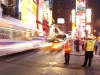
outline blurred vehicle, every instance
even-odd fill
[[[63,40],[66,40],[67,37],[66,34],[57,34],[59,35],[55,35],[55,37]]]
[[[45,40],[45,38],[43,37],[33,37],[33,40]]]
[[[13,21],[11,21],[4,19],[1,18],[0,21],[0,56],[6,55],[14,53],[16,53],[29,50],[37,49],[40,45],[42,43],[43,45],[44,41],[43,39],[42,41],[43,38],[38,37],[40,33],[41,33],[43,32],[37,29],[33,29],[33,28],[26,25],[20,24],[22,23],[17,23]],[[35,38],[34,39],[33,41],[33,36],[34,37],[37,37]]]
[[[64,45],[64,41],[60,39],[56,38],[49,38],[45,41],[46,43],[42,45],[40,45],[40,49],[43,50],[58,51],[61,51],[63,49]]]

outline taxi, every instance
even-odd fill
[[[63,40],[56,38],[49,38],[47,39],[46,39],[45,43],[46,41],[46,43],[42,45],[40,45],[40,49],[43,50],[58,51],[60,51],[64,48],[64,44]]]

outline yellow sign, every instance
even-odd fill
[[[35,3],[33,1],[32,3],[32,13],[36,15],[37,8]]]
[[[75,29],[75,23],[72,23],[72,30]]]
[[[28,5],[28,0],[22,0],[22,9],[21,16],[21,20],[23,23],[27,24],[28,11],[27,9]]]
[[[36,15],[37,7],[35,3],[31,0],[28,0],[28,10],[35,15]]]

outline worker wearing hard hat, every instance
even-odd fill
[[[67,40],[66,44],[64,46],[65,58],[65,63],[63,63],[68,65],[69,64],[70,54],[71,48],[71,44],[69,40]]]
[[[91,64],[93,56],[94,49],[95,41],[91,38],[93,37],[88,37],[85,43],[85,57],[84,62],[82,66],[85,67],[86,67],[88,61],[88,67],[91,67]]]

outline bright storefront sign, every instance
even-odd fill
[[[86,0],[76,0],[76,12],[86,12]]]
[[[38,15],[38,22],[39,20],[42,24],[43,19],[43,0],[39,0],[39,2],[38,9],[39,7],[38,12],[39,10]],[[38,29],[41,31],[43,31],[43,29],[40,23],[39,25],[38,23]],[[41,34],[43,33],[39,34],[40,36],[44,34]]]
[[[84,27],[86,23],[86,0],[76,0],[76,14],[75,18],[76,26],[76,32],[78,37],[84,37],[85,36]]]
[[[87,9],[86,12],[86,22],[89,23],[91,22],[91,13],[92,15],[91,9]]]
[[[33,29],[37,29],[36,22],[36,13],[37,7],[35,3],[34,4],[33,0],[22,0],[22,5],[21,18],[22,23],[29,26],[30,27],[35,28]]]
[[[28,12],[27,7],[28,9],[28,0],[22,0],[22,8],[21,15],[21,19],[22,23],[27,24],[27,20]]]
[[[37,7],[35,3],[34,4],[33,0],[28,0],[28,10],[30,11],[35,15],[36,15]]]

